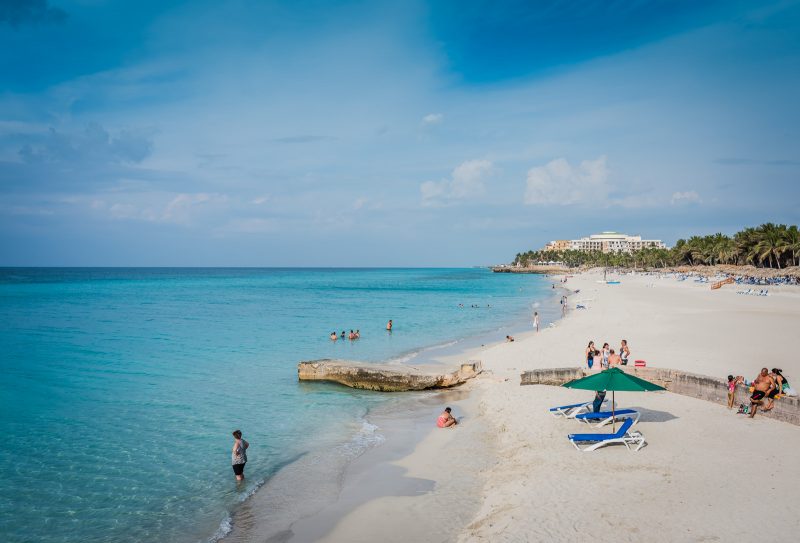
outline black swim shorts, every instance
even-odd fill
[[[780,393],[778,389],[776,388],[775,387],[767,396],[768,398],[773,399]]]
[[[235,464],[231,466],[233,470],[235,475],[243,475],[245,464]]]
[[[762,400],[766,395],[766,393],[762,391],[757,390],[756,389],[751,396],[751,400],[756,401]]]

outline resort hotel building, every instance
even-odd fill
[[[594,251],[599,251],[604,253],[631,252],[647,248],[666,248],[666,245],[660,240],[644,240],[639,236],[631,236],[615,232],[603,232],[599,234],[595,234],[575,240],[553,240],[544,247],[543,251],[556,251],[575,250],[587,252]]]

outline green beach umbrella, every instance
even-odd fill
[[[623,391],[640,392],[666,390],[665,388],[635,376],[628,374],[616,367],[614,367],[586,377],[573,380],[563,384],[564,387],[577,389],[599,391],[605,390],[612,391],[612,416],[613,418],[615,411],[615,404],[614,391]],[[615,420],[612,418],[612,429],[615,432]]]

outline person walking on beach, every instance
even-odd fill
[[[627,341],[626,339],[621,340],[621,345],[619,351],[620,356],[622,365],[627,365],[630,354]]]
[[[605,401],[606,393],[606,389],[601,391],[596,391],[595,397],[593,403],[593,412],[595,413],[599,412],[603,402]]]
[[[450,407],[446,407],[444,411],[437,419],[437,426],[440,428],[452,427],[458,424],[458,421],[452,416]]]
[[[585,351],[585,356],[588,368],[592,369],[593,365],[594,357],[595,346],[593,341],[590,341]]]
[[[247,461],[247,456],[246,451],[249,447],[249,443],[243,439],[241,430],[237,429],[231,433],[235,439],[232,450],[232,467],[237,481],[244,481],[244,468]]]
[[[750,419],[755,416],[758,406],[763,404],[763,399],[771,393],[775,388],[775,382],[769,374],[768,368],[764,367],[753,382],[754,391],[751,397]]]
[[[386,330],[391,332],[393,327],[393,322],[390,318],[386,326]]]
[[[538,312],[535,312],[534,315],[533,322],[533,326],[537,333],[538,332],[539,332],[540,325],[540,321],[539,317]]]

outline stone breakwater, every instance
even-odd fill
[[[727,382],[721,379],[672,369],[660,368],[637,368],[628,366],[620,369],[664,387],[667,391],[720,404],[727,405]],[[559,386],[566,382],[594,373],[580,368],[548,368],[528,371],[521,374],[521,385],[532,385],[537,384]],[[767,412],[760,408],[757,416],[763,416],[800,426],[800,398],[785,396],[776,400],[774,409]],[[735,405],[742,403],[749,404],[749,394],[748,387],[739,386],[736,391]]]
[[[324,360],[306,361],[298,363],[298,380],[303,381],[325,381],[338,383],[353,388],[389,392],[435,389],[457,386],[481,373],[482,365],[480,361],[468,361],[452,372],[446,373],[427,372],[419,369],[392,365],[369,364],[340,360],[322,359]]]

